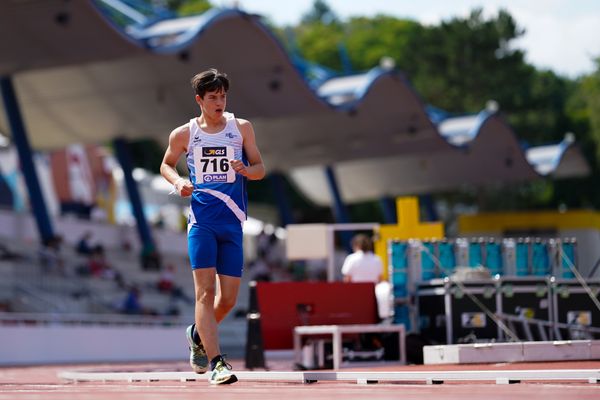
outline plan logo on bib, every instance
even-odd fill
[[[203,177],[203,182],[206,183],[223,183],[227,182],[227,174],[220,173],[222,174],[205,174]]]

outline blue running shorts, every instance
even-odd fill
[[[242,226],[239,222],[232,224],[192,224],[189,229],[188,234],[188,251],[190,260],[191,268],[195,269],[215,267],[218,274],[236,277],[242,277],[243,265]]]

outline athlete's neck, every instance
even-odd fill
[[[198,119],[199,124],[203,127],[214,129],[217,128],[222,128],[226,123],[226,119],[222,114],[217,117],[210,117],[212,116],[202,114]]]
[[[201,129],[208,133],[216,133],[221,131],[225,127],[227,122],[225,116],[221,115],[215,118],[215,117],[211,118],[210,116],[202,114],[201,116],[197,118],[198,124]]]

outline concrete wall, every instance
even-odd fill
[[[0,325],[0,365],[61,363],[80,362],[111,362],[188,360],[189,355],[184,326],[165,327],[159,326],[74,326],[55,324],[29,326],[23,325]]]

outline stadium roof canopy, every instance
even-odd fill
[[[492,181],[511,182],[549,176],[563,177],[587,174],[589,168],[572,139],[538,149],[523,151],[513,131],[499,114],[485,111],[475,116],[442,119],[425,105],[402,74],[397,70],[377,68],[366,73],[343,77],[328,77],[326,71],[291,58],[259,18],[236,9],[220,10],[214,9],[199,16],[161,20],[133,25],[125,33],[113,25],[91,0],[7,0],[0,3],[0,76],[12,76],[32,146],[39,150],[57,148],[73,143],[102,143],[117,137],[136,138],[151,137],[165,143],[171,130],[185,123],[198,112],[188,80],[197,72],[212,67],[226,71],[232,80],[228,109],[253,122],[263,157],[269,170],[287,172],[309,197],[322,204],[331,204],[321,167],[330,166],[335,169],[343,199],[350,203],[379,197],[430,192]],[[0,112],[0,132],[9,132],[6,115]],[[322,79],[308,80],[308,72]]]

